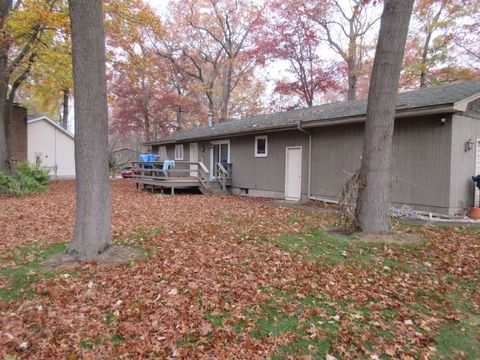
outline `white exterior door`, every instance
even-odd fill
[[[476,142],[476,158],[475,172],[475,176],[480,175],[480,139],[477,139]],[[480,197],[480,190],[476,187],[475,186],[474,206],[475,207],[479,207]]]
[[[301,197],[301,183],[302,161],[302,147],[298,146],[299,147],[286,147],[286,164],[285,187],[285,199],[298,201]]]
[[[192,162],[198,162],[198,143],[190,143],[189,150],[189,161]],[[190,167],[190,176],[193,177],[198,177],[198,165],[195,165],[191,164]]]

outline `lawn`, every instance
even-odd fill
[[[266,205],[262,200],[231,196],[209,197],[196,195],[160,196],[138,192],[127,181],[112,181],[114,243],[141,249],[142,259],[110,268],[94,263],[57,272],[42,272],[41,262],[64,250],[72,232],[75,202],[73,182],[54,182],[47,193],[19,198],[0,199],[0,358],[173,358],[312,358],[325,359],[327,354],[339,359],[478,359],[480,331],[480,238],[478,229],[395,226],[396,231],[419,234],[425,241],[409,245],[366,243],[356,238],[329,234],[328,230],[334,220],[331,215]]]

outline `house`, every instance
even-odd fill
[[[123,147],[123,148],[116,149],[112,151],[113,162],[114,161],[116,165],[116,166],[121,167],[123,166],[139,159],[141,152],[127,147]]]
[[[204,126],[181,132],[148,143],[154,153],[159,154],[160,158],[188,162],[197,162],[213,183],[223,173],[217,163],[231,164],[230,185],[233,193],[298,200],[302,199],[337,200],[347,177],[360,167],[364,125],[367,104],[366,99],[328,104],[286,112],[264,115],[217,124],[212,127]],[[405,205],[417,210],[447,215],[463,213],[474,203],[474,188],[471,176],[480,173],[480,80],[411,91],[398,94],[393,141],[393,155],[391,200],[397,208]]]
[[[30,118],[27,123],[28,135],[28,161],[31,163],[40,163],[50,170],[51,177],[59,178],[75,178],[74,143],[74,136],[53,120],[45,116]]]

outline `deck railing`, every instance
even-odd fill
[[[137,161],[132,163],[132,167],[134,172],[134,178],[144,178],[160,180],[167,180],[173,178],[197,178],[202,175],[201,173],[209,172],[208,171],[202,162],[175,161],[175,167],[172,167],[166,170],[163,170],[164,165],[164,161],[146,162]]]
[[[182,181],[186,183],[194,181],[198,181],[201,188],[205,191],[212,193],[210,172],[205,165],[201,162],[179,161],[175,161],[175,166],[167,170],[163,170],[165,161],[146,162],[140,161],[132,162],[132,169],[134,173],[132,176],[132,180],[138,183],[144,182],[153,185],[152,182],[156,183],[160,186],[164,183],[175,181],[178,185]],[[232,176],[232,164],[226,164],[216,163],[216,179],[221,184],[223,191],[226,191],[227,186],[231,184]]]
[[[227,186],[231,181],[232,168],[232,164],[226,164],[218,163],[216,164],[217,172],[217,178],[219,182],[222,186],[223,191],[225,192],[227,188]]]

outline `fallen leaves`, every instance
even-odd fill
[[[150,255],[144,259],[104,270],[94,263],[89,263],[71,273],[57,273],[53,278],[40,280],[34,287],[36,295],[18,302],[0,302],[0,356],[19,353],[26,357],[51,358],[172,357],[240,358],[270,357],[299,340],[322,341],[331,335],[332,347],[323,358],[370,358],[385,355],[407,359],[432,351],[433,336],[442,322],[462,319],[462,313],[449,308],[449,300],[437,294],[460,293],[452,279],[478,280],[479,248],[474,236],[455,230],[425,228],[423,235],[433,240],[427,246],[414,250],[377,244],[367,264],[354,263],[359,252],[341,249],[338,262],[332,265],[280,248],[276,239],[283,234],[307,233],[310,228],[326,225],[325,215],[267,206],[261,199],[241,198],[233,196],[159,196],[135,191],[133,185],[124,181],[112,181],[113,212],[112,226],[115,242],[145,248]],[[26,246],[43,246],[69,240],[74,220],[74,182],[58,182],[53,184],[49,193],[20,198],[3,199],[0,211],[0,229],[5,235],[0,241],[0,268],[11,267],[15,260],[14,253]],[[297,332],[267,328],[259,337],[259,320],[270,319],[274,323],[296,321]],[[299,356],[311,358],[316,349],[310,345]],[[36,260],[32,254],[26,261]],[[22,343],[29,345],[20,351]],[[364,347],[367,340],[372,348]],[[478,296],[471,302],[478,304]]]

